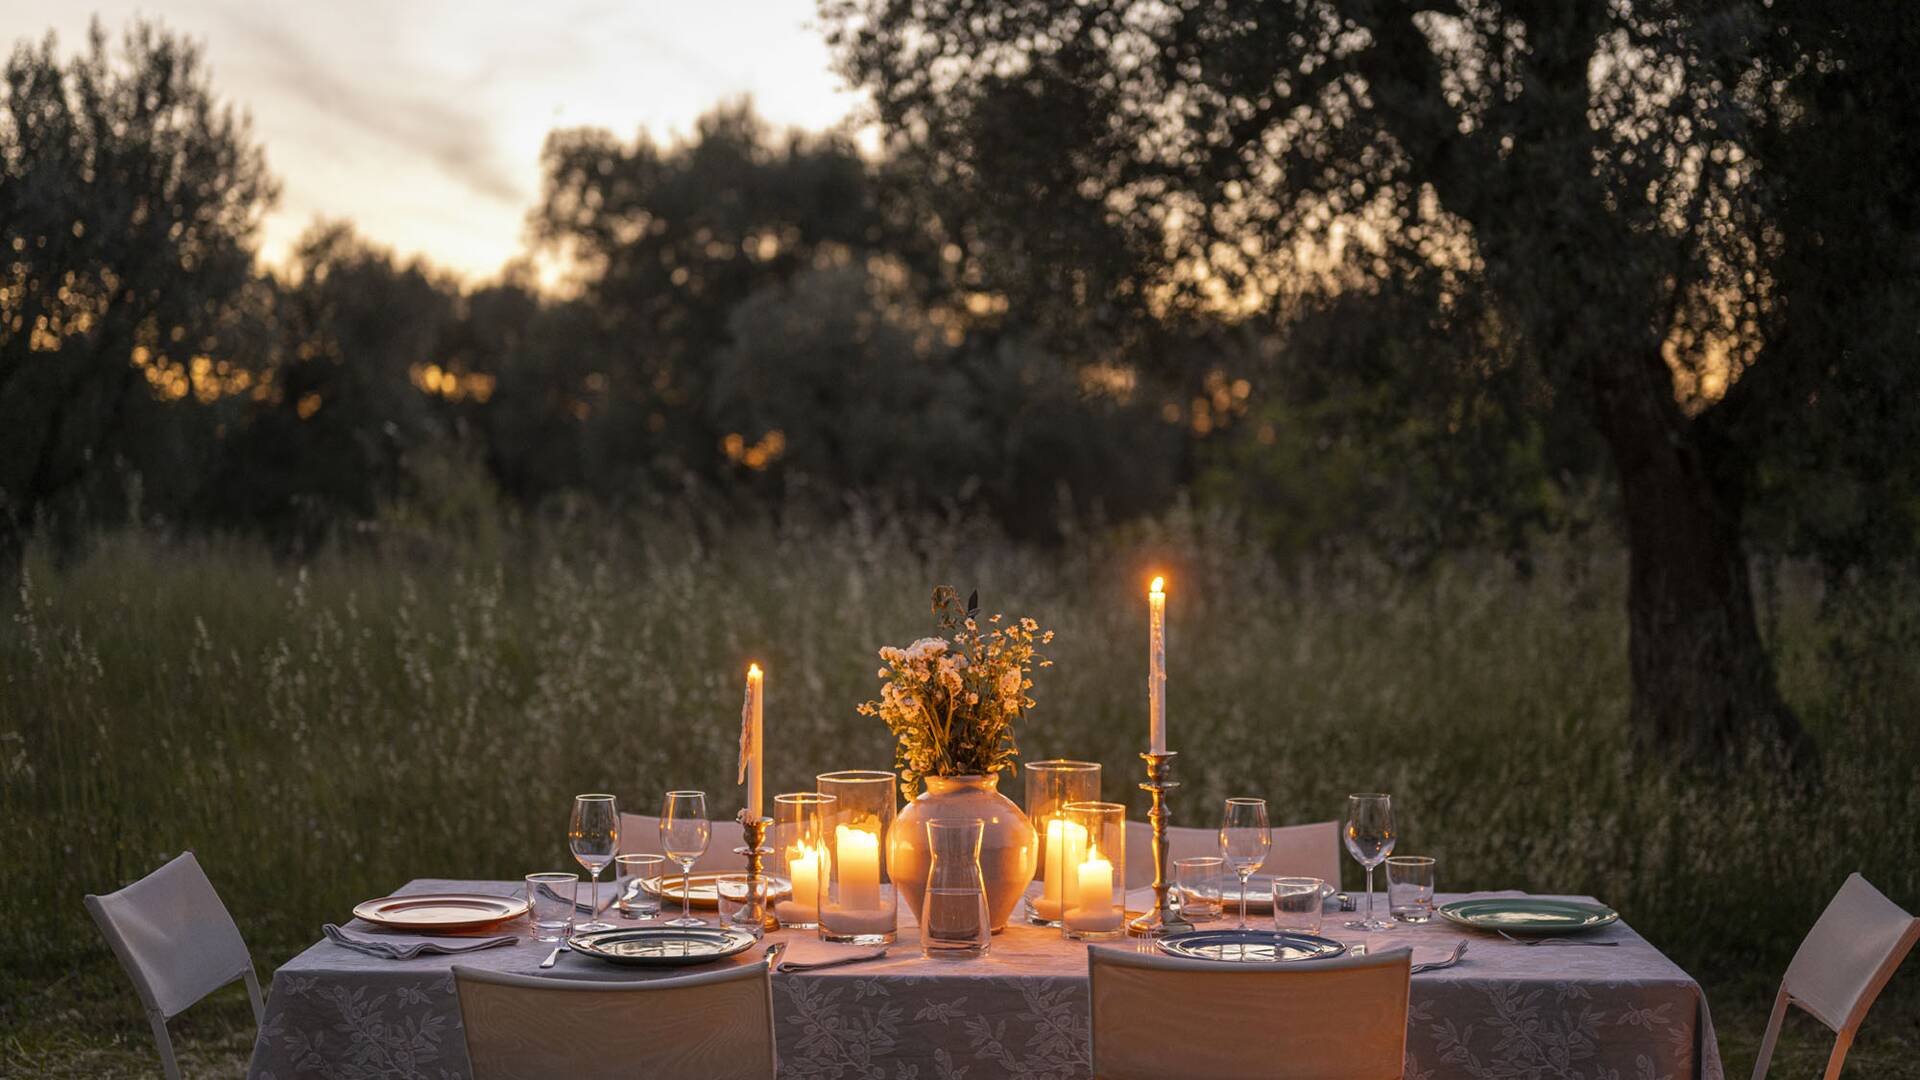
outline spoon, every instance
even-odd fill
[[[558,958],[565,949],[565,945],[553,949],[549,954],[538,966],[542,969],[548,969],[554,966]]]

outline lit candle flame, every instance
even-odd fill
[[[761,669],[757,663],[750,663],[748,674],[749,678],[758,678],[762,674]]]
[[[1152,581],[1150,588],[1150,593],[1154,595],[1160,595],[1164,594],[1164,577],[1156,576]]]

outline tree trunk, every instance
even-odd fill
[[[1609,446],[1620,484],[1630,559],[1629,599],[1630,721],[1636,749],[1645,755],[1713,768],[1757,745],[1770,744],[1796,763],[1811,761],[1813,744],[1778,691],[1771,661],[1758,631],[1741,531],[1741,498],[1735,470],[1716,467],[1711,445],[1675,403],[1666,364],[1657,354],[1616,365],[1593,377],[1595,423]]]

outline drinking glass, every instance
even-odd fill
[[[978,819],[933,819],[926,822],[931,858],[923,907],[924,923],[921,933],[923,958],[970,959],[986,956],[990,943],[990,921],[979,857],[985,823]]]
[[[661,911],[660,895],[655,891],[663,875],[664,857],[657,854],[624,854],[616,856],[616,881],[624,879],[627,883],[617,904],[624,917],[633,920],[651,920]]]
[[[1389,920],[1376,918],[1373,888],[1373,870],[1392,853],[1395,841],[1394,823],[1390,796],[1382,793],[1350,794],[1344,837],[1345,846],[1352,857],[1365,868],[1367,901],[1365,917],[1345,923],[1348,929],[1375,931],[1391,929],[1395,924]]]
[[[576,859],[592,876],[591,903],[587,921],[575,927],[582,932],[612,929],[613,925],[600,919],[600,908],[598,904],[598,876],[617,854],[619,816],[614,796],[606,794],[581,794],[574,801],[568,830],[569,848]]]
[[[1222,887],[1225,870],[1225,860],[1219,856],[1199,856],[1173,860],[1175,894],[1179,901],[1180,914],[1191,921],[1217,919],[1223,914]]]
[[[1434,897],[1436,885],[1436,862],[1432,857],[1412,856],[1393,856],[1385,860],[1388,885],[1390,917],[1406,923],[1418,925],[1431,921],[1434,913]]]
[[[764,926],[760,914],[765,911],[765,878],[742,873],[721,875],[715,879],[719,926],[744,929],[756,938],[763,936]]]
[[[577,895],[578,874],[567,872],[544,872],[525,875],[529,910],[528,918],[535,940],[550,943],[564,940],[571,930]]]
[[[710,843],[711,826],[707,816],[705,792],[686,790],[666,792],[659,824],[663,851],[683,869],[683,911],[681,917],[669,921],[666,925],[683,927],[702,926],[704,921],[691,915],[691,873],[693,865],[706,851]]]
[[[1324,881],[1313,877],[1276,877],[1272,883],[1272,893],[1274,926],[1277,931],[1295,931],[1318,935],[1323,927]]]
[[[1246,896],[1249,878],[1264,862],[1271,846],[1271,836],[1265,800],[1256,798],[1228,798],[1226,802],[1219,838],[1225,861],[1240,878],[1240,900],[1238,929],[1247,930]]]

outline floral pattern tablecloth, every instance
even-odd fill
[[[813,973],[776,975],[774,989],[781,1077],[828,1080],[1080,1080],[1090,1075],[1085,949],[1043,929],[1015,926],[995,937],[990,957],[977,961],[922,961],[913,928],[903,924],[901,941],[885,961]],[[1593,936],[1621,943],[1615,948],[1526,947],[1475,934],[1466,961],[1456,967],[1415,976],[1411,991],[1406,1080],[1721,1080],[1722,1072],[1706,1001],[1696,982],[1622,922]],[[525,941],[455,957],[379,960],[322,941],[276,971],[249,1074],[257,1080],[467,1077],[469,1070],[450,968],[454,962],[503,971],[533,972],[550,947]],[[1410,943],[1417,961],[1439,958],[1463,935],[1445,923],[1365,935],[1342,930],[1330,915],[1329,935],[1378,948]],[[633,979],[647,972],[611,968],[568,953],[550,973],[556,977]],[[401,891],[513,892],[515,883],[419,880]]]

